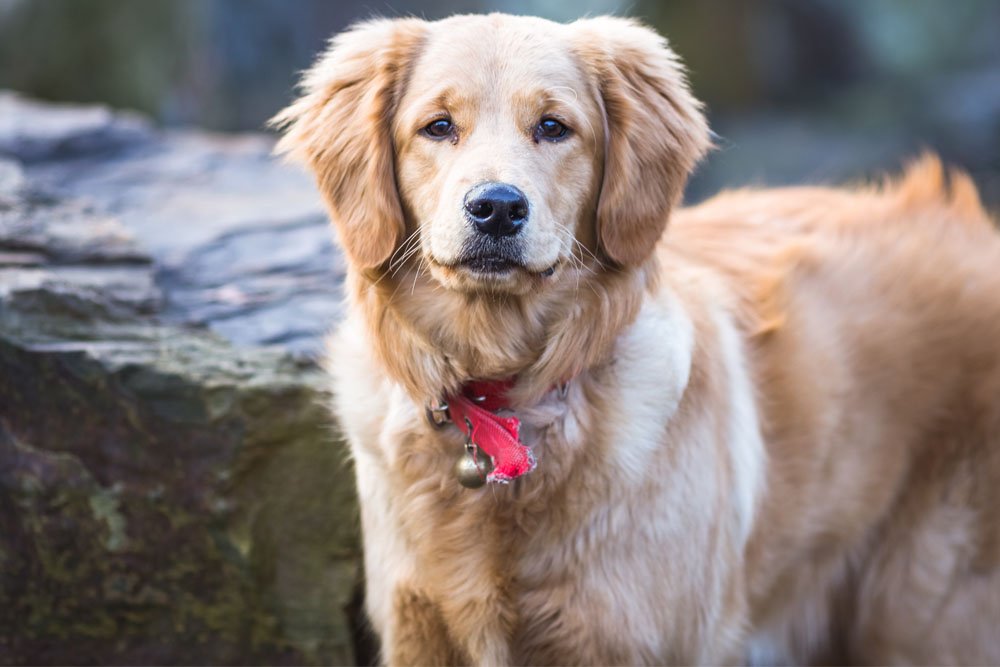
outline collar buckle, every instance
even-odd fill
[[[451,422],[449,407],[446,402],[441,401],[436,405],[429,405],[425,406],[425,415],[428,422],[435,430],[441,430]]]

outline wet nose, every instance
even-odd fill
[[[465,195],[464,206],[469,218],[481,233],[496,238],[515,235],[520,231],[528,216],[528,203],[526,197],[518,188],[505,183],[487,182],[475,186]]]

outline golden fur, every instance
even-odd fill
[[[391,664],[605,664],[745,662],[1000,663],[1000,520],[1000,242],[969,178],[925,156],[898,181],[850,190],[811,188],[728,192],[694,208],[674,210],[687,175],[709,146],[707,126],[674,55],[654,32],[626,19],[596,18],[563,25],[526,17],[489,16],[369,21],[337,37],[304,79],[304,95],[275,119],[286,131],[279,147],[313,169],[349,262],[347,318],[330,344],[336,411],[354,454],[366,551],[367,609]],[[424,405],[458,390],[468,379],[518,376],[512,402],[539,467],[512,485],[463,490],[450,473],[463,441],[455,428],[436,431],[423,418]],[[460,212],[462,192],[483,179],[509,182],[524,190],[533,211],[523,233],[524,266],[502,276],[475,275],[456,259],[471,232]],[[560,118],[573,132],[559,143],[531,141],[530,129],[544,113]],[[457,129],[449,141],[431,141],[418,131],[445,111]]]

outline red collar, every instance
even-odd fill
[[[515,383],[515,377],[503,380],[485,381],[470,381],[463,386],[460,393],[446,398],[450,418],[471,441],[493,459],[494,469],[487,475],[486,482],[507,483],[535,469],[536,462],[532,451],[520,442],[519,434],[520,422],[516,416],[502,417],[494,412],[509,407],[506,397],[507,392]]]

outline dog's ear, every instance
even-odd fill
[[[328,49],[305,74],[301,82],[302,96],[272,119],[271,124],[285,131],[275,150],[305,163],[313,171],[344,249],[353,263],[363,269],[377,267],[388,260],[402,239],[405,225],[394,173],[394,154],[390,125],[407,76],[408,66],[416,56],[424,38],[426,23],[418,19],[382,19],[361,24],[333,38]]]
[[[611,17],[599,17],[575,22],[571,26],[576,53],[595,85],[604,113],[605,150],[603,182],[597,209],[597,235],[599,246],[605,255],[619,265],[636,265],[648,258],[663,233],[672,207],[679,201],[689,173],[710,146],[709,131],[699,103],[690,93],[682,66],[663,38],[654,31],[633,20]]]

